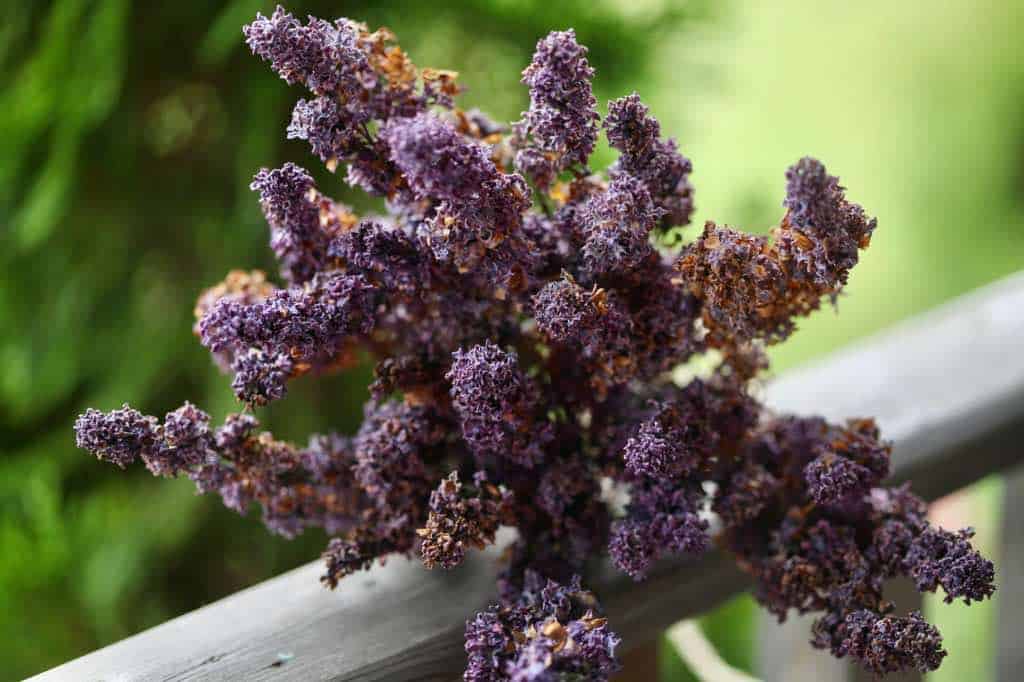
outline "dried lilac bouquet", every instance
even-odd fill
[[[945,655],[940,634],[916,612],[900,616],[882,594],[885,580],[908,575],[922,592],[943,588],[947,600],[981,600],[993,594],[994,566],[971,547],[971,529],[949,532],[929,525],[924,502],[904,487],[884,488],[891,448],[869,418],[834,425],[819,418],[772,415],[746,389],[766,365],[763,348],[792,334],[796,319],[837,298],[876,225],[816,159],[803,158],[787,170],[781,222],[765,237],[708,222],[697,240],[673,251],[665,233],[689,222],[694,206],[690,164],[635,93],[610,102],[603,120],[597,111],[586,52],[570,29],[543,38],[523,76],[531,101],[521,120],[508,127],[456,106],[456,73],[415,67],[389,33],[344,19],[299,21],[280,8],[243,29],[248,45],[289,84],[306,86],[312,97],[298,101],[286,134],[306,141],[331,172],[344,168],[346,182],[386,201],[387,215],[362,217],[318,191],[309,173],[295,164],[258,172],[254,180],[280,266],[279,286],[257,272],[236,271],[199,297],[195,330],[246,407],[214,429],[207,414],[188,402],[159,421],[127,406],[105,413],[90,409],[76,422],[77,445],[122,468],[139,458],[156,476],[186,476],[239,513],[258,503],[267,528],[288,538],[316,526],[332,536],[325,552],[327,586],[389,555],[419,555],[427,567],[453,568],[471,551],[493,543],[499,525],[518,529],[497,587],[501,602],[466,623],[467,680],[604,680],[617,670],[615,634],[579,578],[587,560],[604,555],[638,581],[665,555],[698,555],[716,542],[756,579],[756,597],[782,621],[790,610],[817,613],[812,645],[854,658],[873,673],[935,669]],[[252,409],[284,397],[291,378],[343,369],[369,354],[377,363],[363,422],[356,435],[314,435],[303,448],[262,433]],[[719,361],[713,372],[679,386],[669,370],[708,351]],[[602,130],[619,159],[602,175],[586,165]],[[626,493],[629,502],[616,506],[609,491]],[[712,540],[709,518],[722,527]]]

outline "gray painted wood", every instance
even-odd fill
[[[998,640],[997,679],[1001,682],[1017,682],[1024,674],[1024,596],[1024,467],[1018,467],[1006,475],[1001,532],[1001,550],[997,561],[998,605]]]
[[[310,564],[42,674],[37,680],[353,680],[397,680],[454,679],[462,669],[461,633],[465,619],[492,598],[496,550],[491,550],[447,575],[427,571],[415,563],[400,559],[344,581],[334,594],[321,589],[317,581],[321,566]],[[1024,334],[1024,277],[1021,273],[769,384],[764,397],[779,410],[823,414],[835,418],[876,415],[887,436],[897,441],[894,462],[896,480],[914,479],[917,490],[930,498],[952,491],[1019,459],[1016,436],[1024,432],[1024,355],[1018,350]],[[604,565],[590,582],[598,590],[627,647],[649,641],[674,621],[705,611],[748,585],[729,558],[714,552],[696,561],[663,563],[645,583],[635,583]]]

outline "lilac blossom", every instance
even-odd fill
[[[467,682],[487,682],[500,679],[521,682],[538,682],[570,678],[599,682],[607,680],[620,669],[615,655],[620,639],[609,627],[594,596],[581,587],[579,576],[575,576],[565,585],[543,579],[538,573],[527,573],[525,588],[514,606],[494,606],[467,622],[465,642],[468,662],[463,679]]]
[[[878,676],[894,672],[913,670],[924,673],[936,670],[947,653],[942,647],[942,638],[936,628],[925,621],[920,613],[915,611],[904,617],[882,616],[867,610],[861,610],[848,613],[845,617],[821,619],[815,623],[813,644],[820,648],[829,648],[838,658],[849,656],[859,662],[870,672]]]
[[[832,287],[845,284],[849,269],[857,263],[860,249],[866,247],[876,226],[876,220],[867,217],[861,207],[846,200],[844,190],[837,177],[829,175],[821,162],[806,156],[788,169],[786,174],[787,186],[783,206],[787,208],[787,221],[797,234],[790,237],[787,230],[780,231],[779,248],[783,258],[792,261],[791,267],[796,277],[808,277],[820,285]],[[802,235],[807,239],[801,240],[797,235]]]
[[[358,110],[354,112],[342,106],[336,98],[324,96],[309,100],[299,100],[293,109],[292,118],[287,130],[287,138],[292,139],[302,139],[309,142],[313,154],[332,166],[340,159],[359,152],[365,145],[364,126],[370,121],[369,112]]]
[[[482,261],[507,259],[517,254],[507,252],[515,245],[522,222],[522,214],[530,204],[530,192],[522,178],[514,173],[504,173],[495,166],[484,146],[459,134],[453,125],[431,114],[421,114],[413,118],[393,121],[383,132],[382,137],[390,149],[391,159],[415,194],[433,205],[429,222],[431,230],[430,241],[436,259],[451,263],[462,272],[475,269]]]
[[[123,468],[132,463],[145,452],[151,451],[155,435],[155,420],[151,417],[147,417],[125,404],[122,408],[105,413],[91,408],[77,418],[75,425],[76,445],[95,454],[99,459],[104,460]]]
[[[491,484],[483,472],[476,472],[471,485],[461,485],[457,472],[451,472],[430,495],[430,512],[425,526],[417,531],[421,541],[420,554],[426,567],[431,568],[438,566],[448,569],[455,567],[463,561],[469,548],[479,549],[493,542],[499,525],[513,522],[511,494]]]
[[[668,484],[646,482],[633,485],[631,500],[625,517],[612,525],[609,552],[614,563],[624,572],[636,579],[644,578],[654,561],[665,555],[678,554],[701,554],[708,548],[710,539],[707,534],[708,524],[698,513],[702,492],[699,487],[673,487]]]
[[[691,161],[679,153],[675,139],[662,140],[659,123],[640,100],[637,93],[609,102],[607,117],[604,122],[609,144],[620,152],[620,157],[610,171],[611,175],[626,174],[637,177],[646,185],[651,196],[662,212],[659,225],[663,228],[688,224],[693,210],[693,188],[689,180],[692,167]]]
[[[571,29],[563,32],[553,32],[539,41],[531,64],[524,70],[522,82],[529,87],[530,105],[519,125],[521,136],[530,140],[517,154],[515,167],[545,190],[560,172],[574,166],[585,166],[597,140],[599,119],[591,83],[594,73],[586,58],[587,49],[577,43],[575,32]]]
[[[365,81],[375,78],[365,53],[358,48],[356,28],[344,18],[333,23],[311,17],[305,26],[279,5],[270,18],[258,14],[253,23],[244,28],[246,41],[253,53],[270,62],[271,68],[290,84],[303,84],[316,94],[340,94],[351,97],[357,94]]]
[[[543,447],[551,438],[551,428],[538,414],[541,405],[538,387],[521,372],[516,356],[491,344],[487,344],[455,352],[451,368],[445,378],[451,381],[453,405],[461,420],[463,438],[480,459],[505,458],[522,466],[532,467],[543,457]]]
[[[313,179],[305,170],[294,164],[288,163],[281,168],[273,170],[262,169],[254,178],[250,188],[258,193],[264,214],[271,228],[271,246],[281,265],[283,275],[291,282],[300,284],[312,278],[313,274],[325,267],[326,247],[329,235],[321,227],[321,211],[317,201]]]
[[[318,274],[305,286],[275,291],[265,299],[252,303],[226,298],[217,301],[198,323],[202,343],[213,352],[232,356],[231,367],[235,374],[233,385],[238,396],[250,403],[263,404],[284,395],[285,382],[301,366],[330,363],[351,335],[368,332],[373,327],[372,285],[361,276],[332,272]]]
[[[593,197],[585,208],[585,241],[582,248],[583,270],[595,279],[634,272],[644,261],[656,256],[649,236],[664,211],[655,205],[651,196],[645,185],[633,175],[621,174],[613,178],[606,191]]]
[[[855,660],[872,673],[936,669],[945,654],[940,633],[917,613],[897,617],[882,588],[893,577],[968,604],[994,594],[994,566],[971,545],[973,530],[946,531],[928,523],[926,505],[905,487],[885,488],[891,447],[870,418],[833,423],[821,418],[773,414],[748,389],[769,364],[764,346],[788,338],[800,319],[839,295],[877,225],[818,160],[803,158],[785,172],[784,214],[768,236],[708,222],[695,242],[672,248],[665,231],[688,223],[693,210],[692,166],[635,93],[611,102],[601,127],[592,90],[593,69],[571,30],[546,36],[523,74],[531,105],[511,127],[458,107],[455,73],[415,67],[389,33],[347,20],[300,22],[281,8],[245,27],[246,42],[284,79],[313,93],[296,104],[286,135],[308,141],[313,154],[353,186],[381,199],[383,214],[361,217],[318,191],[309,173],[291,162],[253,178],[283,280],[276,284],[260,271],[234,271],[197,300],[195,333],[230,379],[244,409],[213,428],[210,416],[189,402],[159,420],[131,408],[85,411],[74,424],[77,446],[123,469],[139,459],[155,476],[184,476],[240,514],[258,506],[268,531],[291,538],[313,527],[328,533],[323,582],[327,587],[394,554],[419,557],[427,567],[452,568],[495,540],[500,525],[517,529],[496,584],[500,601],[465,624],[466,680],[607,680],[617,669],[618,639],[579,577],[601,556],[638,580],[663,559],[706,551],[714,516],[718,543],[753,577],[755,598],[780,620],[792,612],[815,614],[812,645]],[[365,359],[375,366],[362,422],[354,434],[320,433],[301,447],[261,430],[253,411],[284,396],[292,378],[346,369]],[[676,384],[671,370],[705,351],[716,351],[719,363],[704,377]],[[590,157],[602,128],[619,158],[605,172],[591,172]]]

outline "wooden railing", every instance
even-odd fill
[[[493,598],[497,548],[491,548],[450,573],[429,572],[414,561],[399,559],[344,580],[335,592],[324,591],[317,580],[322,568],[317,561],[41,674],[38,680],[395,680],[456,679],[463,668],[462,634],[465,620]],[[769,383],[763,391],[765,403],[776,410],[831,417],[876,416],[885,436],[895,441],[893,479],[899,481],[913,479],[915,491],[930,499],[950,493],[990,473],[1010,467],[1021,458],[1024,435],[1024,276],[1022,272]],[[703,612],[749,585],[729,557],[713,552],[697,560],[664,562],[646,582],[636,583],[603,566],[588,581],[599,594],[626,648],[650,641],[672,623]],[[1003,555],[999,576],[1004,608],[1003,630],[1015,630],[1024,600],[1024,542]],[[1020,672],[1020,634],[1006,634],[1000,665],[1007,671]],[[1024,483],[1011,484],[1010,508],[1023,508]],[[1007,533],[1023,541],[1022,523],[1008,525]]]

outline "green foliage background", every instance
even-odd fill
[[[298,96],[244,49],[239,27],[271,1],[145,3],[126,0],[55,0],[7,4],[0,12],[0,635],[3,678],[18,679],[172,617],[317,556],[325,539],[316,532],[287,543],[193,492],[189,482],[156,481],[144,471],[119,472],[74,450],[70,424],[87,405],[109,409],[127,400],[147,413],[161,414],[190,398],[219,417],[233,407],[232,395],[189,332],[194,296],[231,267],[270,267],[265,227],[247,183],[257,168],[291,160],[316,168],[303,144],[282,139],[291,104]],[[812,1],[679,3],[664,0],[465,0],[445,3],[339,0],[289,3],[295,14],[344,15],[393,28],[417,63],[460,70],[468,101],[506,119],[516,118],[527,100],[517,78],[539,36],[571,25],[591,50],[600,101],[637,88],[694,161],[700,224],[705,217],[761,230],[777,219],[784,167],[806,152],[820,156],[880,222],[878,236],[840,304],[842,315],[819,313],[776,355],[780,366],[796,363],[1024,265],[1024,47],[1011,31],[1024,19],[1019,3],[963,0],[922,3]],[[300,382],[288,400],[261,415],[275,432],[298,440],[321,428],[354,429],[365,394],[365,369],[323,382]],[[984,679],[978,655],[956,655],[988,646],[992,607],[960,611],[932,609],[951,637],[946,679]],[[733,663],[752,669],[755,616],[749,600],[741,599],[708,619],[707,629]],[[978,524],[992,526],[999,485],[977,494]],[[321,172],[323,190],[366,208],[337,179]],[[683,679],[687,672],[666,656],[665,678]]]

